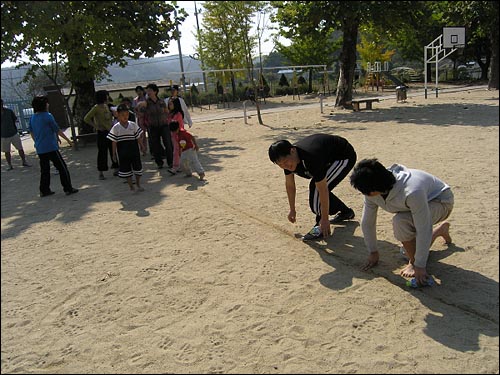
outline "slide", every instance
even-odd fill
[[[388,72],[384,71],[383,71],[379,73],[381,73],[381,75],[386,77],[396,85],[396,86],[400,86],[405,85],[402,81],[393,75]],[[387,82],[386,83],[387,85]]]

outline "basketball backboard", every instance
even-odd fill
[[[443,27],[443,48],[463,48],[465,45],[465,27]]]

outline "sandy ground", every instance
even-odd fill
[[[75,151],[65,145],[62,150],[79,193],[66,197],[54,173],[51,185],[56,195],[38,198],[39,164],[29,137],[23,141],[33,168],[22,168],[16,151],[13,171],[8,171],[2,155],[1,171],[1,373],[499,373],[499,94],[483,86],[452,90],[424,98],[422,91],[409,91],[407,103],[398,103],[390,92],[370,111],[355,112],[333,108],[334,97],[325,98],[322,114],[318,98],[284,99],[286,112],[270,102],[262,107],[265,126],[258,124],[255,108],[249,107],[246,125],[240,109],[193,110],[193,134],[199,138],[201,162],[206,169],[207,183],[158,170],[148,156],[143,159],[145,193],[131,194],[126,184],[108,172],[106,181],[97,180],[95,143]],[[333,227],[333,236],[315,244],[303,243],[299,237],[310,229],[314,219],[307,202],[308,181],[297,177],[297,224],[287,222],[288,207],[282,170],[268,160],[267,149],[272,142],[283,137],[293,141],[317,132],[343,135],[355,146],[359,158],[376,157],[387,166],[396,162],[433,173],[451,185],[455,194],[455,208],[450,218],[453,244],[447,246],[438,240],[432,247],[428,269],[440,285],[417,290],[409,289],[398,272],[406,263],[392,234],[390,213],[380,212],[378,222],[380,264],[368,273],[359,270],[367,254],[359,224],[363,198],[344,180],[335,191],[357,213],[354,221]],[[234,112],[239,118],[219,119]]]

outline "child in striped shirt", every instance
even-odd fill
[[[140,152],[144,152],[144,144],[143,140],[144,134],[141,128],[134,122],[128,121],[129,113],[128,107],[124,104],[120,104],[117,108],[118,121],[111,129],[107,137],[112,141],[113,156],[114,161],[118,160],[119,166],[118,176],[122,178],[126,178],[131,192],[144,191],[140,184],[140,180],[143,172]],[[132,176],[135,176],[135,182],[138,190],[134,188]]]

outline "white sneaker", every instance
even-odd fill
[[[315,225],[306,235],[303,236],[302,240],[305,241],[315,240],[323,238],[319,225]]]

